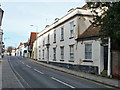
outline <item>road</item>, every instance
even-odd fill
[[[102,84],[92,81],[79,77],[75,76],[62,72],[52,69],[46,67],[39,64],[35,63],[32,61],[28,59],[20,57],[13,57],[12,56],[8,57],[9,59],[9,63],[13,71],[17,77],[21,84],[24,88],[110,88],[109,86]]]

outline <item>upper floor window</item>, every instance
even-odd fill
[[[91,61],[92,57],[92,44],[85,44],[85,59],[90,59]]]
[[[48,33],[48,43],[50,43],[50,35]]]
[[[70,37],[73,37],[74,35],[74,21],[70,22]]]
[[[56,30],[54,30],[54,42],[56,42]]]
[[[45,39],[43,39],[43,46],[45,46]]]
[[[61,27],[61,40],[64,40],[64,27]]]
[[[69,48],[70,46],[70,60],[74,60],[74,45],[70,45]]]

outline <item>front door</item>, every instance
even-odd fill
[[[108,70],[108,46],[104,46],[104,70]]]

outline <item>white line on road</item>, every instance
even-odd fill
[[[45,74],[40,71],[36,69],[34,69],[35,71],[40,73],[43,74]]]
[[[53,77],[51,77],[52,79],[61,83],[71,88],[76,88],[74,87],[73,86],[66,83],[57,79]]]
[[[24,64],[23,61],[22,64]]]
[[[32,67],[28,65],[27,65],[26,66],[30,68]]]

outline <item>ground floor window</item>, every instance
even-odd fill
[[[53,60],[56,60],[56,48],[53,48]]]
[[[43,50],[43,60],[44,58],[44,48]]]
[[[41,57],[41,50],[39,50],[39,60]]]
[[[61,60],[64,60],[64,46],[60,47],[61,51]]]
[[[92,58],[92,44],[85,44],[85,59],[87,59],[91,60]]]
[[[69,48],[70,46],[70,60],[72,60],[73,62],[74,58],[74,45],[70,45]]]

